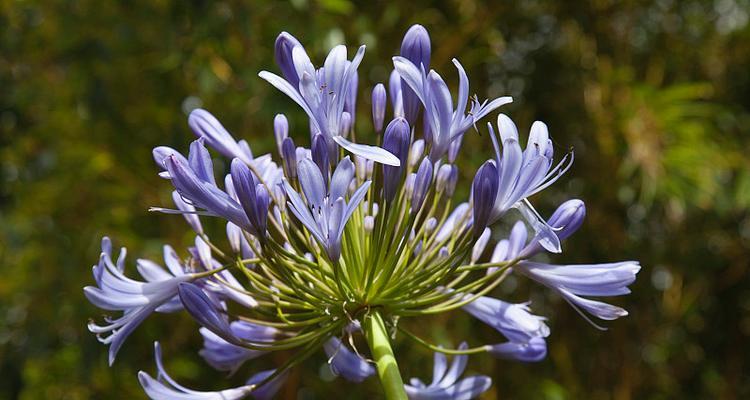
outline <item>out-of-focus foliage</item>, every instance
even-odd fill
[[[149,149],[161,143],[185,150],[190,139],[185,113],[198,105],[210,109],[239,137],[247,138],[257,153],[272,151],[272,118],[277,111],[289,114],[295,139],[307,138],[305,118],[292,103],[256,77],[259,70],[272,68],[273,38],[284,29],[296,34],[319,60],[333,43],[368,44],[360,78],[362,112],[369,103],[363,89],[386,79],[401,36],[410,23],[422,23],[432,32],[435,68],[454,80],[450,58],[459,55],[480,97],[512,94],[516,102],[505,109],[526,128],[537,118],[547,122],[558,148],[575,147],[577,161],[568,176],[534,200],[545,213],[570,195],[585,199],[590,214],[582,231],[569,241],[559,261],[638,259],[644,266],[632,295],[620,301],[632,314],[604,333],[593,329],[562,302],[520,279],[500,289],[511,301],[533,300],[536,312],[551,316],[550,356],[541,364],[525,365],[498,361],[486,356],[472,356],[469,368],[492,376],[496,384],[486,398],[610,399],[647,398],[746,398],[750,396],[750,285],[748,259],[750,247],[750,134],[750,2],[746,0],[685,1],[487,2],[464,0],[430,2],[270,1],[155,1],[109,2],[82,0],[34,2],[0,1],[0,277],[0,398],[140,398],[137,369],[153,370],[151,341],[164,338],[169,371],[188,385],[215,389],[225,377],[210,370],[195,353],[199,344],[195,323],[181,315],[150,319],[128,341],[113,368],[106,366],[106,351],[84,327],[96,310],[85,302],[81,287],[91,282],[90,267],[97,258],[99,238],[106,233],[136,257],[158,258],[163,238],[173,245],[188,245],[190,238],[181,218],[149,214],[147,207],[169,203],[169,186],[157,177]],[[380,392],[375,380],[360,386],[327,383],[322,354],[290,377],[283,398],[372,398]],[[444,317],[431,326],[452,326],[421,334],[443,344],[499,342],[497,333],[458,313]],[[396,346],[405,376],[428,377],[429,353],[401,339]],[[486,135],[469,134],[464,143],[463,161],[475,167],[490,156]],[[365,135],[371,126],[366,114],[358,115],[357,128]],[[462,169],[465,183],[474,171]],[[242,371],[229,380],[242,381]]]

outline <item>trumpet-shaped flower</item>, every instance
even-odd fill
[[[148,396],[154,400],[237,400],[250,396],[258,400],[272,399],[275,395],[286,376],[285,374],[281,374],[267,382],[263,382],[273,374],[273,370],[260,372],[249,379],[246,385],[219,391],[196,391],[182,386],[169,376],[162,363],[162,354],[160,345],[157,341],[154,345],[157,372],[157,379],[152,378],[147,372],[139,371],[138,376],[141,385]],[[256,386],[261,383],[265,384]]]
[[[154,311],[173,312],[181,308],[175,300],[179,283],[196,279],[196,274],[187,274],[171,247],[165,245],[164,256],[168,271],[164,270],[155,263],[139,259],[138,270],[147,282],[138,281],[127,277],[124,273],[126,249],[122,249],[116,265],[112,260],[112,251],[110,239],[105,236],[102,240],[102,251],[98,265],[93,266],[93,274],[97,286],[86,286],[83,291],[88,300],[97,307],[109,311],[122,311],[123,315],[116,319],[107,318],[103,326],[90,321],[88,327],[91,332],[96,333],[102,343],[109,344],[109,365],[113,363],[118,352],[127,337]],[[110,334],[107,336],[98,336],[103,334]]]
[[[433,70],[428,73],[423,69],[405,58],[396,56],[393,60],[395,69],[401,77],[414,92],[425,107],[425,119],[427,126],[425,140],[431,146],[430,153],[430,159],[437,160],[447,153],[450,143],[462,135],[474,124],[488,114],[503,105],[512,102],[512,97],[501,97],[488,102],[480,102],[473,98],[469,113],[465,114],[469,99],[469,80],[462,66],[457,59],[452,59],[459,73],[459,91],[455,108],[447,85],[439,74]]]
[[[494,356],[500,358],[525,362],[537,362],[542,360],[546,357],[547,351],[546,340],[542,337],[535,337],[527,342],[513,342],[511,341],[490,346],[489,352]]]
[[[634,282],[636,275],[640,269],[639,263],[634,261],[612,263],[581,265],[554,265],[531,262],[523,262],[516,270],[536,281],[556,291],[577,310],[583,310],[603,320],[612,320],[628,315],[627,311],[619,307],[605,303],[588,299],[580,296],[616,296],[631,293],[627,286]]]
[[[322,133],[330,143],[334,142],[351,153],[388,165],[399,166],[399,161],[395,156],[379,147],[354,143],[344,137],[342,118],[347,100],[350,96],[351,86],[356,84],[357,69],[364,55],[365,46],[361,46],[351,61],[347,60],[346,46],[340,45],[333,48],[326,59],[322,68],[316,70],[304,48],[286,33],[284,38],[277,42],[277,60],[285,60],[279,64],[287,80],[267,71],[262,71],[259,76],[288,96],[309,116],[313,133]],[[295,72],[291,73],[291,66]]]
[[[427,385],[417,378],[413,378],[405,386],[406,392],[410,400],[469,400],[479,396],[491,387],[491,379],[486,376],[472,376],[461,378],[468,360],[468,355],[455,355],[452,364],[448,368],[447,357],[442,353],[436,352],[434,356],[433,381]],[[467,343],[463,343],[459,346],[460,350],[468,348]]]
[[[559,239],[552,228],[540,217],[526,199],[552,184],[569,169],[573,160],[572,153],[567,154],[553,169],[553,147],[545,124],[537,120],[532,126],[526,148],[523,152],[520,147],[517,128],[511,119],[503,114],[499,114],[497,124],[502,144],[501,148],[493,128],[488,124],[490,134],[495,151],[498,180],[498,189],[489,221],[490,225],[505,214],[510,208],[516,207],[533,227],[539,237],[539,243],[547,250],[557,253],[561,252]]]
[[[260,356],[266,352],[258,350],[247,349],[228,342],[206,328],[201,328],[200,332],[203,337],[204,348],[199,353],[209,365],[218,370],[223,371],[228,371],[233,373],[245,362]],[[230,323],[230,330],[237,337],[245,341],[258,343],[263,342],[272,342],[279,333],[277,329],[254,324],[246,321],[238,320]]]
[[[527,303],[517,304],[508,303],[501,300],[485,296],[482,296],[461,308],[465,311],[501,333],[512,342],[521,343],[528,343],[532,338],[539,337],[547,337],[550,332],[548,327],[544,322],[545,318],[531,314]]]
[[[341,340],[336,337],[331,337],[324,345],[325,354],[329,357],[329,364],[331,369],[334,374],[341,376],[352,382],[361,382],[375,373],[374,367],[366,360],[361,356],[352,351],[343,344]]]
[[[370,185],[369,180],[361,185],[350,198],[348,202],[344,199],[354,175],[354,166],[347,156],[338,165],[331,178],[330,187],[326,189],[325,182],[319,168],[309,159],[302,159],[298,165],[298,178],[305,197],[306,203],[287,181],[284,182],[287,195],[289,199],[289,208],[299,221],[304,225],[323,248],[332,262],[337,262],[341,253],[341,241],[346,223],[354,212],[362,200]]]

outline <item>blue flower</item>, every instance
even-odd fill
[[[585,204],[581,200],[575,199],[571,199],[561,204],[547,221],[547,225],[553,228],[556,236],[562,241],[571,236],[582,224],[586,214]],[[541,251],[543,246],[540,243],[541,238],[537,234],[517,255],[521,258],[528,258]],[[524,242],[526,237],[524,233]]]
[[[490,102],[473,99],[469,113],[465,114],[469,99],[469,80],[462,66],[457,59],[452,59],[459,73],[459,90],[455,110],[453,106],[453,100],[447,85],[439,74],[432,69],[427,74],[424,69],[416,65],[406,58],[398,56],[393,58],[394,67],[400,76],[414,92],[426,109],[424,117],[426,122],[425,137],[426,142],[431,145],[430,154],[431,159],[437,160],[447,153],[451,143],[462,135],[479,120],[497,108],[512,101],[511,97],[501,97]]]
[[[123,315],[116,319],[106,318],[106,325],[98,325],[92,321],[88,325],[88,329],[97,335],[102,343],[109,344],[109,365],[113,363],[117,353],[128,336],[154,311],[171,312],[181,309],[176,297],[178,284],[196,279],[193,274],[187,274],[173,249],[168,246],[164,246],[164,257],[168,272],[156,264],[146,260],[138,260],[138,270],[147,282],[138,281],[127,277],[124,273],[126,250],[122,249],[116,264],[112,260],[112,249],[110,239],[105,236],[102,240],[102,251],[99,263],[92,268],[96,286],[85,286],[84,293],[90,302],[101,309],[111,311],[122,311]],[[110,334],[107,336],[99,336],[103,334]]]
[[[603,320],[612,320],[628,315],[627,311],[619,307],[598,301],[588,299],[580,296],[616,296],[631,293],[627,286],[634,282],[636,275],[640,269],[640,263],[633,261],[599,264],[577,265],[554,265],[527,261],[520,264],[515,270],[544,285],[556,291],[570,304],[578,311],[583,310]]]
[[[488,376],[471,376],[460,379],[466,367],[468,355],[456,355],[449,369],[446,356],[442,353],[436,352],[434,358],[433,380],[428,386],[417,378],[412,378],[409,383],[404,385],[408,397],[412,400],[469,400],[478,396],[490,388],[492,381]],[[458,348],[462,350],[468,347],[466,343],[462,343]]]
[[[543,322],[547,319],[531,314],[527,303],[515,304],[505,302],[501,300],[485,296],[482,296],[461,308],[465,311],[501,333],[512,342],[525,343],[536,337],[547,337],[550,332],[548,326]]]
[[[256,350],[252,350],[229,343],[208,329],[201,327],[200,332],[203,337],[204,347],[199,353],[209,365],[218,370],[223,371],[228,371],[233,373],[246,361],[263,355],[265,352]],[[246,321],[239,320],[230,323],[230,329],[233,334],[240,339],[255,343],[266,342],[272,342],[279,332],[277,329],[251,323]]]
[[[250,396],[259,400],[272,399],[275,395],[287,374],[281,374],[272,380],[259,387],[255,386],[273,374],[273,370],[260,372],[249,379],[245,385],[219,391],[197,391],[189,389],[181,385],[171,378],[164,368],[162,361],[162,354],[160,345],[157,341],[154,345],[157,370],[157,379],[152,378],[147,372],[139,371],[138,376],[141,385],[149,398],[156,400],[237,400]]]
[[[383,83],[379,83],[373,88],[371,96],[373,125],[376,132],[380,132],[382,130],[385,117],[387,94]]]
[[[356,190],[347,203],[344,198],[354,175],[354,166],[347,156],[338,165],[331,179],[330,188],[326,190],[324,179],[318,167],[309,159],[304,159],[298,163],[298,178],[307,202],[305,202],[286,180],[284,184],[289,200],[289,208],[292,212],[326,251],[329,258],[332,262],[337,262],[341,253],[341,241],[346,223],[364,197],[370,185],[370,181],[365,182]]]
[[[541,337],[536,337],[527,342],[507,342],[490,346],[489,353],[496,357],[524,362],[537,362],[542,360],[546,357],[547,351],[546,341]]]
[[[375,370],[371,363],[370,363],[361,356],[353,352],[336,337],[331,337],[324,345],[324,350],[329,358],[329,364],[331,369],[334,374],[341,376],[350,381],[359,383],[375,373]]]
[[[195,135],[205,140],[207,144],[226,157],[233,158],[238,158],[248,164],[252,163],[254,159],[250,148],[246,141],[242,140],[237,142],[218,120],[212,114],[205,110],[201,109],[196,109],[190,112],[188,119],[188,124]]]
[[[493,206],[498,189],[497,169],[495,165],[492,161],[487,161],[476,172],[472,185],[472,194],[474,210],[474,236],[479,235],[487,225]]]
[[[544,189],[556,181],[573,163],[572,153],[567,154],[553,169],[553,148],[546,125],[539,121],[533,123],[529,136],[528,143],[525,150],[521,150],[517,128],[511,119],[503,114],[499,114],[497,124],[502,144],[501,148],[492,125],[488,125],[495,152],[498,175],[498,189],[488,224],[494,223],[511,208],[516,207],[536,231],[541,245],[547,250],[557,253],[561,252],[559,239],[552,228],[541,218],[526,199]]]
[[[351,61],[347,60],[346,46],[340,45],[333,48],[326,59],[322,68],[316,70],[305,50],[297,41],[284,32],[280,47],[277,39],[277,60],[284,60],[279,64],[286,79],[267,71],[260,71],[259,76],[288,96],[301,107],[309,117],[313,133],[322,133],[330,141],[334,142],[351,153],[388,165],[398,166],[399,162],[396,157],[382,148],[350,142],[345,137],[342,120],[347,101],[351,102],[351,86],[356,84],[357,69],[364,55],[365,46],[361,46]]]
[[[431,48],[430,37],[426,29],[422,25],[416,24],[410,27],[404,36],[401,46],[400,55],[411,62],[415,65],[426,70],[430,68]],[[403,106],[404,116],[412,126],[415,122],[416,123],[420,107],[420,101],[412,89],[399,85],[401,99]]]

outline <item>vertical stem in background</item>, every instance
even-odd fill
[[[364,321],[364,330],[372,355],[376,362],[378,374],[385,393],[386,400],[406,400],[407,398],[402,379],[398,367],[397,363],[391,348],[388,334],[383,320],[378,312],[373,312],[365,316]]]

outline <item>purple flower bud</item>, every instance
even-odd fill
[[[374,127],[376,132],[380,132],[383,127],[385,115],[387,96],[385,88],[382,83],[378,83],[373,89],[372,94],[372,115]]]
[[[445,164],[440,166],[437,173],[436,182],[436,186],[437,192],[442,193],[449,197],[452,196],[453,192],[455,189],[455,181],[457,177],[457,168],[454,166],[449,164]]]
[[[358,73],[356,69],[354,69],[349,84],[344,105],[344,111],[349,113],[352,125],[355,119],[356,109],[357,94],[358,86]],[[352,65],[349,62],[348,65]]]
[[[474,207],[474,232],[475,236],[479,235],[487,225],[498,189],[498,171],[493,161],[486,161],[479,169],[475,175],[472,187],[472,192]]]
[[[470,260],[471,264],[475,264],[477,260],[481,257],[491,236],[491,231],[486,227],[483,232],[476,241],[473,247]]]
[[[299,78],[293,61],[292,52],[293,48],[297,46],[302,47],[301,43],[293,36],[286,32],[280,33],[275,42],[275,48],[274,50],[275,60],[281,71],[285,79],[295,88],[299,88]]]
[[[386,128],[384,136],[383,148],[399,158],[401,166],[397,167],[387,165],[383,165],[383,183],[385,200],[389,201],[393,199],[396,193],[405,168],[401,167],[405,165],[408,154],[410,134],[410,129],[406,120],[402,118],[396,118],[390,122]]]
[[[353,117],[351,113],[345,111],[345,112],[342,113],[341,118],[340,124],[341,134],[342,136],[347,137],[349,133],[352,129],[353,121]]]
[[[586,211],[584,202],[578,199],[571,199],[561,204],[552,215],[547,222],[549,226],[555,229],[559,229],[554,232],[561,241],[569,237],[580,228],[585,218]],[[540,243],[540,238],[537,236],[531,240],[529,244],[521,251],[519,257],[528,258],[541,251],[542,247]]]
[[[313,137],[311,150],[313,160],[320,170],[326,184],[327,186],[329,174],[329,167],[330,163],[329,158],[329,151],[327,140],[323,134],[318,133]]]
[[[412,144],[409,151],[408,161],[408,165],[409,169],[413,169],[417,164],[423,155],[424,153],[424,147],[425,143],[423,139],[416,139]]]
[[[403,39],[400,55],[412,62],[418,68],[422,68],[426,71],[429,70],[431,51],[430,37],[426,29],[422,25],[415,24],[408,30]],[[419,99],[410,87],[402,82],[402,96],[405,115],[411,126],[415,123],[418,115],[421,103]]]
[[[391,103],[392,104],[394,117],[404,117],[401,83],[401,78],[397,71],[393,70],[389,77],[389,83],[388,87],[390,95]]]
[[[563,203],[557,208],[548,221],[548,225],[559,229],[556,233],[560,240],[566,239],[578,230],[582,224],[586,214],[586,210],[584,202],[578,199],[572,199]]]
[[[420,165],[415,177],[413,193],[412,196],[411,210],[414,214],[421,208],[432,182],[433,172],[433,167],[432,163],[428,157],[425,157]]]
[[[438,223],[437,219],[433,217],[430,217],[425,223],[424,230],[427,235],[431,235],[437,227]]]
[[[414,186],[416,177],[416,173],[409,173],[405,180],[404,187],[405,193],[407,198],[408,198],[412,197],[414,190]]]
[[[262,238],[266,230],[269,200],[269,195],[264,186],[256,183],[251,171],[247,165],[236,157],[231,164],[231,171],[232,181],[240,203],[245,211],[251,223],[255,229],[253,233]]]
[[[191,283],[180,283],[178,286],[178,293],[181,301],[184,307],[193,318],[202,326],[208,329],[229,343],[241,345],[241,340],[234,335],[227,320],[218,309],[218,304],[212,300],[197,286]]]
[[[448,147],[448,160],[450,163],[454,163],[461,148],[463,137],[463,133],[451,141]]]
[[[282,143],[281,150],[281,154],[285,171],[285,175],[291,179],[296,179],[297,173],[296,167],[297,165],[297,155],[296,148],[293,141],[292,137],[286,137]]]
[[[278,150],[281,154],[282,142],[288,137],[289,129],[288,121],[284,114],[277,114],[274,119],[274,132]]]
[[[452,197],[455,192],[456,187],[458,178],[458,166],[452,165],[451,171],[446,183],[445,191],[446,197]]]
[[[201,109],[195,109],[190,114],[188,118],[188,125],[196,136],[204,138],[207,144],[223,155],[232,158],[237,157],[249,164],[253,159],[252,155],[246,143],[242,145],[235,140],[232,136],[217,119],[212,114],[205,110]]]
[[[364,229],[367,233],[371,233],[373,231],[374,227],[374,217],[370,215],[364,217]]]
[[[366,176],[368,180],[372,179],[374,168],[374,164],[375,164],[373,160],[367,160],[366,165]]]
[[[524,362],[538,362],[545,358],[547,351],[546,342],[543,337],[536,337],[525,343],[509,342],[493,345],[490,346],[489,353],[498,358],[509,359]]]
[[[355,174],[358,180],[362,181],[365,180],[366,176],[367,163],[367,159],[364,158],[360,156],[355,156],[354,160],[355,166]]]

